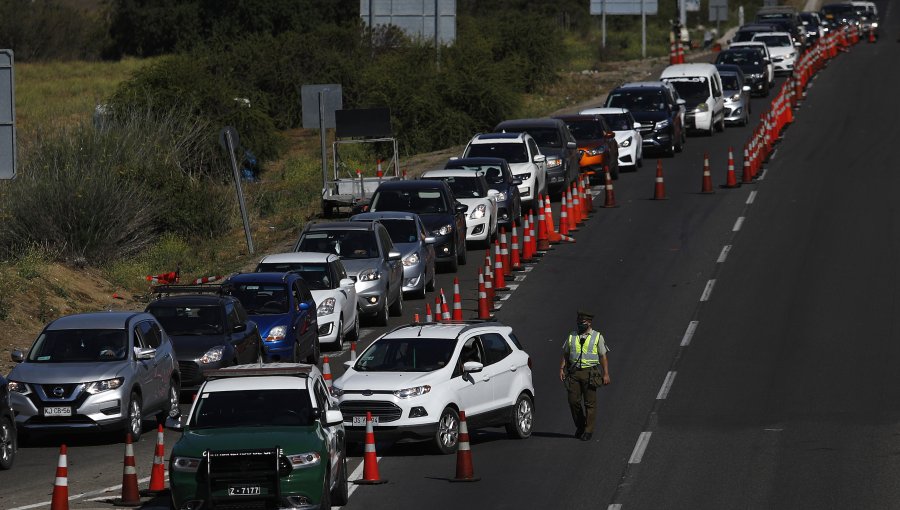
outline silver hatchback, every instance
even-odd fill
[[[125,429],[136,440],[140,437],[143,420],[154,417],[163,419],[170,414],[177,414],[179,403],[179,375],[171,341],[156,319],[150,313],[134,312],[96,312],[61,317],[46,326],[27,353],[19,350],[12,351],[12,360],[18,363],[8,375],[11,405],[16,413],[16,422],[19,429],[26,432]]]

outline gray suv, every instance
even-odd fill
[[[388,314],[398,316],[402,314],[403,304],[403,270],[400,252],[396,250],[389,234],[383,225],[376,221],[336,222],[308,223],[304,229],[295,247],[296,252],[310,252],[333,253],[340,257],[350,278],[354,280],[360,312],[374,318],[376,325],[387,325]]]
[[[134,441],[140,438],[143,420],[154,417],[161,420],[169,415],[178,413],[180,378],[171,341],[152,314],[139,312],[95,312],[60,317],[46,326],[27,353],[16,349],[12,353],[12,360],[18,363],[8,375],[11,402],[19,430],[26,432],[123,429],[132,434]]]
[[[525,119],[507,120],[500,123],[495,127],[493,131],[512,133],[522,132],[527,133],[535,140],[542,154],[546,156],[546,167],[547,181],[551,192],[565,191],[571,183],[577,180],[580,170],[581,153],[577,147],[577,143],[564,121],[554,118],[537,118],[533,119]]]

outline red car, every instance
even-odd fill
[[[598,114],[588,115],[569,115],[555,117],[564,121],[576,140],[577,146],[582,155],[580,165],[582,172],[594,172],[594,180],[603,180],[603,172],[608,170],[613,179],[618,179],[619,172],[618,157],[618,145],[615,138],[615,134],[610,128],[602,116]]]

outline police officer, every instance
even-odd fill
[[[607,356],[608,349],[602,335],[591,328],[593,314],[579,310],[577,314],[577,331],[571,332],[563,346],[563,353],[560,369],[560,380],[565,383],[568,395],[568,401],[576,428],[575,437],[583,441],[591,440],[595,421],[596,401],[596,391],[599,386],[610,384]]]

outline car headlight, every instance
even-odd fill
[[[292,468],[296,469],[313,467],[319,464],[321,460],[321,455],[317,452],[308,452],[294,455],[288,455],[287,458],[291,464]]]
[[[266,342],[274,342],[283,340],[286,336],[287,332],[287,325],[279,325],[271,328],[268,334],[265,339]]]
[[[479,219],[484,217],[486,213],[486,206],[483,204],[478,204],[470,214],[470,219]]]
[[[659,121],[655,123],[655,128],[656,130],[660,130],[665,128],[669,126],[670,122],[667,118],[666,120]]]
[[[442,226],[432,232],[433,234],[443,236],[448,235],[453,232],[453,224],[449,224]]]
[[[590,156],[595,156],[603,154],[607,151],[605,146],[600,146],[587,150],[586,153]]]
[[[630,147],[633,141],[633,137],[628,137],[620,142],[618,146],[625,148]]]
[[[501,202],[507,200],[507,196],[505,192],[498,192],[498,194],[494,196],[498,202]]]
[[[407,257],[402,260],[402,264],[405,266],[413,266],[419,263],[420,259],[418,253],[413,253]]]
[[[204,355],[199,358],[199,362],[202,364],[208,364],[217,362],[222,360],[225,347],[223,346],[215,346],[217,347],[210,348]]]
[[[877,28],[878,26],[878,22],[872,22],[871,25],[873,28]]]
[[[546,160],[546,164],[548,168],[554,168],[562,165],[562,158],[560,157],[548,157]]]
[[[378,280],[381,276],[380,272],[375,269],[368,269],[359,273],[358,278],[359,281],[373,281]]]
[[[179,472],[197,472],[202,460],[203,459],[190,457],[175,457],[172,461],[172,470]]]
[[[328,315],[334,313],[336,301],[333,297],[329,297],[324,300],[318,305],[317,310],[317,316],[321,316]]]
[[[709,110],[709,106],[705,103],[700,103],[695,107],[694,112],[705,112]]]
[[[737,93],[729,97],[729,100],[732,101],[739,101],[741,97],[741,93]]]
[[[524,173],[520,174],[516,174],[515,177],[521,180],[523,183],[528,180],[532,177],[532,173]]]
[[[423,395],[429,393],[431,389],[430,384],[421,386],[409,388],[398,390],[393,392],[393,395],[399,398],[403,399],[415,397]]]
[[[124,378],[115,378],[87,383],[85,387],[85,392],[92,395],[119,388],[124,383]]]
[[[330,389],[330,392],[333,397],[338,398],[342,396],[344,392],[343,392],[342,388],[340,388],[336,386],[332,386]]]
[[[791,52],[793,53],[788,54],[786,58],[788,59],[792,59],[796,58],[797,53],[795,52]]]
[[[28,385],[22,382],[15,381],[9,380],[7,386],[10,392],[14,392],[23,395],[27,395],[31,393],[31,391],[28,386]]]

